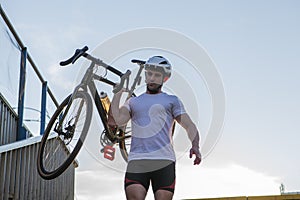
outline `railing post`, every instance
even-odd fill
[[[19,88],[18,107],[18,117],[17,136],[17,140],[21,140],[26,139],[26,132],[24,128],[23,127],[23,122],[24,104],[25,87],[26,77],[26,65],[27,53],[27,49],[25,46],[21,51],[20,73],[19,84]]]
[[[43,135],[45,128],[46,111],[46,105],[47,89],[47,82],[45,82],[47,81],[43,82],[42,87],[42,91],[41,108],[41,114],[40,131],[40,135]]]

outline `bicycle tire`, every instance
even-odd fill
[[[87,92],[79,91],[75,97],[71,99],[73,95],[69,95],[60,105],[55,112],[51,118],[43,135],[39,148],[38,152],[37,165],[38,172],[42,178],[48,180],[53,179],[61,175],[70,165],[74,160],[82,146],[85,139],[90,126],[92,114],[92,101],[90,96]],[[71,106],[67,113],[66,117],[63,122],[63,126],[66,125],[68,126],[61,130],[67,130],[71,128],[73,130],[69,133],[64,135],[57,134],[53,129],[57,124],[61,114],[67,106],[72,99]],[[75,135],[78,127],[82,127],[82,130],[78,131],[79,138]],[[67,148],[67,155],[63,156],[62,151],[66,150],[61,148]],[[73,111],[77,112],[75,116],[69,116]],[[77,107],[77,100],[81,104]],[[83,115],[83,121],[79,118]],[[78,116],[78,111],[80,108],[80,113]],[[75,120],[75,125],[71,125]],[[54,156],[59,154],[58,158]],[[51,158],[55,158],[54,160]]]
[[[114,125],[109,125],[108,119],[109,115],[109,112],[105,112],[102,104],[99,105],[100,109],[99,116],[100,116],[103,127],[105,131],[105,135],[109,142],[105,142],[101,143],[101,140],[104,138],[101,138],[103,136],[100,136],[100,141],[101,145],[104,146],[107,144],[111,143],[112,144],[118,143],[119,145],[120,151],[123,158],[127,163],[127,161],[129,151],[129,147],[128,143],[130,144],[131,139],[131,135],[127,133],[131,133],[131,129],[130,131],[125,131],[128,130],[128,124],[121,127],[119,127],[113,122]],[[120,138],[125,137],[126,134],[126,138],[122,139],[117,139]]]
[[[124,137],[124,139],[119,140],[119,145],[120,151],[122,156],[126,163],[127,161],[128,163],[128,155],[130,150],[129,149],[129,148],[131,144],[131,135],[127,134],[132,131],[130,130],[131,131],[126,131],[126,129],[124,130],[120,129],[119,131],[119,135],[120,137]]]

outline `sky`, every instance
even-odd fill
[[[297,158],[300,144],[299,126],[300,112],[300,97],[298,90],[300,83],[300,60],[298,55],[300,51],[300,30],[299,26],[300,16],[300,2],[296,0],[279,1],[275,0],[258,1],[236,0],[188,1],[118,1],[114,3],[95,1],[74,1],[70,2],[54,1],[43,2],[35,1],[18,2],[1,0],[1,5],[52,91],[60,103],[69,94],[84,68],[83,60],[76,65],[60,69],[57,63],[73,54],[75,49],[88,45],[93,53],[123,70],[133,66],[130,62],[131,57],[144,59],[155,53],[164,53],[174,65],[174,75],[166,87],[166,91],[178,94],[200,130],[203,145],[207,136],[216,135],[214,146],[204,150],[206,154],[201,166],[193,166],[185,150],[189,145],[184,132],[180,128],[174,140],[179,150],[176,166],[177,178],[174,199],[236,196],[267,195],[280,194],[279,185],[284,184],[286,192],[300,192],[300,162]],[[76,170],[75,196],[77,200],[94,199],[125,199],[123,188],[123,175],[125,164],[118,154],[114,162],[103,160],[97,153],[97,146],[92,142],[102,130],[96,115],[85,145],[77,158],[80,165]],[[17,50],[11,43],[5,31],[7,29],[1,20],[0,46],[1,56],[1,71],[0,90],[15,108],[18,88],[18,65],[20,58]],[[101,47],[111,44],[120,36],[153,28],[161,34],[166,29],[170,35],[174,34],[179,40],[172,40],[175,48],[182,49],[182,54],[174,54],[174,49],[160,49],[159,45],[168,39],[153,35],[148,35],[155,48],[143,48],[122,52],[121,48],[139,43],[131,40],[104,51]],[[28,63],[25,106],[40,109],[40,84]],[[214,106],[219,99],[214,99],[215,83],[220,83],[223,88],[225,115],[220,131],[212,132],[210,124],[214,122],[214,112],[219,113],[222,119],[223,109],[214,110]],[[216,71],[214,76],[206,76],[203,66],[198,66],[186,57],[191,58],[207,60]],[[188,42],[197,44],[199,49],[195,52],[185,47],[181,36],[188,38]],[[55,107],[48,97],[47,109],[50,116]],[[38,123],[34,122],[27,122],[27,126],[34,130]],[[25,116],[37,115],[28,109]],[[178,80],[186,84],[184,92]],[[153,199],[150,189],[147,199]],[[222,91],[218,91],[217,95],[222,95]],[[35,135],[39,134],[36,127]],[[141,86],[138,91],[142,92]]]

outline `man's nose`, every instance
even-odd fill
[[[155,76],[153,74],[149,76],[150,80],[154,80]]]

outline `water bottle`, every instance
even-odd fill
[[[100,99],[104,108],[106,112],[107,113],[108,113],[110,106],[110,101],[108,95],[107,97],[107,93],[102,91],[100,94]]]

